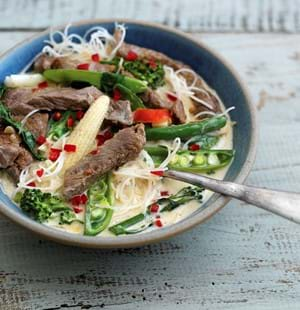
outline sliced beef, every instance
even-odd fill
[[[186,119],[186,115],[185,113],[183,104],[179,99],[174,102],[172,102],[166,99],[164,100],[153,90],[149,88],[141,95],[141,98],[146,105],[149,105],[155,108],[164,108],[170,110],[179,121],[181,123],[185,123]]]
[[[93,86],[80,89],[66,88],[53,88],[51,87],[34,92],[30,89],[24,88],[8,89],[5,93],[4,102],[13,114],[19,114],[24,115],[36,109],[47,110],[76,110],[87,109],[91,103],[95,101],[103,93]]]
[[[131,125],[133,122],[133,116],[130,103],[128,100],[124,100],[116,101],[111,100],[108,112],[105,118],[107,120],[124,125]]]
[[[49,116],[48,113],[41,113],[37,112],[28,118],[25,124],[25,128],[29,130],[36,138],[40,136],[46,136]],[[26,116],[24,115],[13,115],[13,118],[18,121],[20,121]]]
[[[209,104],[212,108],[207,107],[199,103],[194,100],[193,102],[193,106],[190,111],[191,113],[196,114],[200,112],[209,111],[215,112],[216,113],[221,112],[221,107],[218,100],[216,96],[211,93],[206,91],[206,93],[198,91],[195,92],[195,97]],[[206,88],[202,87],[204,86],[202,79],[199,77],[195,83],[195,87],[202,88],[205,90]]]
[[[44,71],[48,69],[76,69],[79,64],[82,63],[80,60],[76,60],[69,57],[58,57],[50,56],[46,54],[41,54],[36,60],[34,64],[34,70],[41,73]],[[99,62],[95,62],[91,61],[90,63],[89,70],[91,71],[108,72],[112,72],[116,69],[114,65],[104,64],[100,64]]]
[[[16,138],[14,134],[7,134],[2,131],[0,134],[0,168],[6,169],[9,175],[13,178],[15,182],[18,182],[21,171],[31,163],[33,159],[31,155],[24,147],[20,145],[20,139]]]
[[[139,124],[137,125],[120,130],[112,139],[106,141],[102,147],[101,145],[99,154],[95,155],[88,155],[85,157],[74,166],[67,170],[64,177],[64,186],[63,193],[66,198],[69,199],[75,195],[82,193],[84,191],[101,176],[114,169],[121,166],[127,162],[134,159],[138,156],[146,142],[145,133],[143,124]]]

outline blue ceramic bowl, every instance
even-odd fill
[[[203,44],[176,30],[155,24],[125,20],[119,20],[127,25],[126,42],[135,44],[153,49],[162,52],[171,57],[189,65],[205,79],[211,87],[216,90],[227,108],[233,105],[237,108],[231,112],[232,119],[238,122],[234,132],[234,147],[236,151],[236,157],[226,176],[226,180],[243,183],[248,174],[254,161],[256,145],[256,135],[255,112],[243,83],[231,67],[218,55]],[[215,194],[197,211],[180,222],[168,227],[143,234],[113,238],[89,237],[71,234],[47,227],[32,220],[17,207],[4,193],[0,191],[0,212],[13,221],[46,238],[59,242],[78,246],[103,248],[132,247],[146,244],[168,238],[191,228],[207,219],[222,208],[230,200],[223,196]],[[44,32],[26,40],[5,53],[0,59],[0,83],[8,75],[20,72],[42,49],[44,45],[44,40],[48,38],[49,31]],[[111,33],[114,28],[114,20],[89,20],[74,24],[69,31],[82,35],[90,28],[97,25],[105,26]],[[63,25],[57,29],[63,29]]]

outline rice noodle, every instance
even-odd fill
[[[152,158],[144,149],[136,160],[129,162],[117,170],[113,172],[113,187],[115,192],[116,198],[123,207],[128,211],[142,206],[146,212],[147,206],[160,197],[161,178],[150,172],[157,171],[166,170],[169,163],[173,158],[180,147],[181,143],[180,139],[176,138],[173,142],[172,146],[166,145],[168,149],[168,155],[158,168],[156,168]]]
[[[17,186],[17,191],[21,189],[28,188],[32,188],[32,186],[28,186],[29,183],[33,182],[37,183],[35,189],[39,189],[45,192],[49,192],[53,193],[62,186],[63,182],[60,173],[64,164],[65,158],[65,151],[61,151],[56,161],[52,162],[50,160],[46,160],[41,162],[34,162],[22,170],[19,178],[19,182]],[[67,137],[70,133],[67,133],[58,140],[56,141],[47,140],[47,148],[49,149],[52,147],[58,148],[63,150],[66,142]],[[39,169],[43,169],[43,175],[40,177],[35,173]]]
[[[40,109],[36,109],[32,111],[27,114],[21,121],[21,125],[23,128],[26,123],[28,119],[29,118],[34,114],[38,112],[39,110]]]
[[[203,115],[219,116],[223,116],[224,115],[228,116],[229,112],[230,112],[235,109],[235,106],[234,106],[227,108],[224,112],[220,113],[216,113],[211,111],[203,111],[195,115],[195,118],[197,118]]]
[[[164,64],[164,68],[166,80],[170,83],[176,96],[182,100],[183,100],[184,96],[188,97],[194,101],[206,107],[211,110],[213,109],[212,105],[196,96],[196,92],[201,92],[207,96],[214,95],[221,105],[221,102],[217,95],[207,85],[194,71],[188,68],[182,68],[178,70],[174,71],[174,69]],[[194,76],[193,82],[189,85],[187,84],[186,79],[181,74],[185,72],[189,73]],[[203,87],[197,87],[195,86],[198,79],[201,79]]]
[[[60,31],[50,32],[49,36],[49,40],[44,40],[48,45],[43,48],[42,52],[55,57],[68,57],[73,59],[90,60],[91,56],[96,53],[99,54],[102,59],[107,59],[109,60],[115,57],[116,53],[124,41],[126,33],[126,28],[121,24],[116,23],[115,28],[121,32],[120,42],[116,42],[115,38],[105,28],[98,26],[93,27],[86,32],[83,37],[76,34],[69,34],[70,24],[65,27],[64,31]],[[112,50],[109,47],[114,46]]]

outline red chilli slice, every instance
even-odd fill
[[[161,191],[160,194],[162,196],[169,196],[169,192],[167,191]]]
[[[35,182],[31,182],[25,185],[28,185],[26,186],[32,187],[36,187],[36,183]]]
[[[36,175],[39,177],[42,177],[44,173],[44,169],[42,168],[36,171]]]
[[[73,196],[70,200],[71,204],[74,206],[79,206],[81,203],[81,196],[79,195],[75,195],[77,196]]]
[[[39,89],[43,89],[48,87],[48,82],[46,81],[39,83],[38,86]]]
[[[52,117],[54,119],[52,120],[59,121],[61,119],[62,115],[60,112],[55,112]]]
[[[157,213],[159,210],[159,205],[156,203],[155,203],[151,205],[150,208],[150,212],[153,213]]]
[[[99,54],[95,53],[97,54],[93,54],[91,57],[92,61],[97,62],[101,61],[100,60],[100,58]]]
[[[152,175],[153,174],[157,176],[163,176],[164,172],[163,170],[157,170],[155,171],[150,171]]]
[[[176,102],[178,98],[177,97],[177,96],[173,94],[168,92],[167,94],[167,98],[171,101]]]
[[[193,144],[189,146],[189,150],[193,151],[197,151],[200,150],[200,146],[197,144]]]
[[[137,60],[138,56],[137,53],[133,52],[135,51],[130,50],[127,54],[125,58],[127,61],[133,61]]]
[[[85,205],[87,203],[88,199],[87,195],[86,194],[82,194],[80,197],[81,201],[82,202],[80,203]]]
[[[46,141],[46,137],[41,135],[36,139],[36,143],[39,145],[41,145],[45,143]]]
[[[113,100],[116,101],[120,100],[122,96],[121,97],[121,93],[116,87],[113,92]]]
[[[58,158],[61,152],[61,150],[60,149],[52,148],[50,150],[49,156],[49,160],[54,161],[56,161]]]
[[[163,227],[163,224],[160,219],[158,219],[155,221],[155,225],[160,228]]]
[[[65,144],[64,147],[64,151],[69,152],[76,152],[76,145],[72,144]]]
[[[80,70],[89,70],[89,63],[84,63],[77,65],[77,69]]]
[[[83,117],[85,113],[84,111],[80,110],[76,112],[76,118],[77,120],[81,120]]]
[[[68,128],[72,128],[74,125],[74,121],[72,117],[70,116],[67,120],[67,126]]]

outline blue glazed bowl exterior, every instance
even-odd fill
[[[191,66],[217,92],[226,107],[234,106],[237,108],[231,112],[232,119],[238,123],[234,130],[233,144],[236,151],[236,156],[226,176],[226,180],[238,182],[243,182],[248,174],[254,161],[256,145],[256,134],[255,113],[246,90],[238,76],[226,62],[204,45],[177,31],[160,25],[129,21],[124,21],[127,29],[126,42],[146,47],[162,52],[174,59],[179,60]],[[104,248],[109,247],[131,247],[161,240],[182,232],[202,222],[219,210],[227,203],[228,199],[216,194],[198,210],[190,216],[180,222],[169,227],[143,234],[138,235],[114,238],[88,237],[75,235],[63,232],[47,227],[28,218],[4,193],[0,190],[0,210],[3,214],[19,224],[47,238],[60,242],[79,246]],[[48,39],[48,31],[29,39],[2,55],[0,62],[0,83],[4,81],[5,76],[20,72],[42,49],[44,45],[44,40]],[[114,21],[108,20],[92,20],[75,24],[70,28],[70,32],[82,35],[91,27],[100,25],[112,32],[114,28]]]

